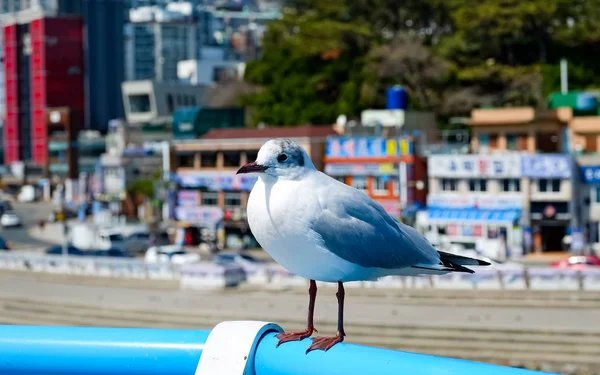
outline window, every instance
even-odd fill
[[[216,206],[218,203],[218,193],[216,192],[202,192],[201,195],[201,205],[206,206]]]
[[[258,151],[259,150],[252,150],[250,151],[246,151],[246,156],[247,162],[252,162],[256,160],[257,159]]]
[[[457,191],[458,189],[458,180],[456,179],[444,178],[440,180],[441,190],[444,191]]]
[[[192,154],[179,154],[178,157],[178,166],[181,167],[194,167],[194,155]]]
[[[473,179],[469,180],[469,190],[473,192],[483,192],[487,191],[487,180],[483,179]]]
[[[201,167],[216,167],[216,163],[217,157],[216,152],[202,152],[201,155]]]
[[[238,152],[225,151],[227,152],[223,152],[223,166],[226,167],[238,167],[240,166],[241,154]]]
[[[600,203],[600,187],[598,187],[593,190],[595,194],[593,198],[593,202],[596,203]]]
[[[345,181],[346,177],[344,176],[334,176],[335,179],[343,183],[345,183]]]
[[[168,111],[171,115],[174,111],[174,102],[172,94],[168,94],[167,97],[167,101]]]
[[[507,150],[517,150],[518,148],[518,139],[516,135],[514,134],[507,134],[506,137],[506,145]]]
[[[520,180],[518,179],[502,179],[501,182],[501,187],[503,192],[519,192],[520,190]]]
[[[362,176],[354,176],[352,179],[352,186],[357,189],[362,191],[366,191],[367,189],[367,184],[366,177]]]
[[[392,194],[396,196],[398,196],[400,195],[399,186],[399,179],[397,178],[392,178]]]
[[[133,113],[145,113],[150,112],[150,96],[147,94],[138,94],[134,95],[128,95],[129,100],[130,112]]]
[[[523,133],[517,133],[513,134],[507,134],[506,136],[507,150],[520,151],[526,151],[528,147],[528,138],[527,134]]]
[[[239,192],[226,192],[225,195],[225,207],[240,207],[241,205],[241,193]]]
[[[387,187],[387,183],[389,180],[389,176],[376,176],[378,177],[373,177],[373,194],[378,195],[389,195],[389,191]]]
[[[541,179],[539,180],[538,181],[538,191],[541,192],[560,192],[561,179]]]
[[[489,137],[489,149],[494,150],[498,148],[498,135],[496,134],[490,134]]]

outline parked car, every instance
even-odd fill
[[[67,249],[67,255],[76,256],[85,256],[86,252],[77,248],[77,247],[68,244]],[[51,247],[46,250],[46,254],[51,255],[62,255],[63,253],[63,246],[61,245],[57,245]]]
[[[7,200],[4,200],[0,202],[0,215],[1,215],[8,211],[12,211],[13,209],[11,202]]]
[[[133,254],[144,253],[151,245],[151,237],[149,232],[135,232],[131,234],[125,239],[124,244],[124,249]]]
[[[105,257],[131,258],[133,257],[126,251],[122,249],[118,248],[109,248],[111,249],[91,250],[86,252],[86,255],[90,256]]]
[[[190,264],[199,262],[201,258],[199,254],[195,253],[186,252],[182,246],[176,245],[168,245],[164,246],[152,246],[146,251],[145,260],[148,263],[168,263],[180,265],[185,264]]]
[[[242,267],[247,277],[251,277],[256,274],[260,272],[266,269],[264,268],[269,265],[266,261],[251,256],[247,254],[243,254],[231,252],[222,252],[214,256],[212,260],[214,264],[225,266],[226,265],[236,265]]]
[[[224,252],[216,255],[212,259],[215,264],[223,265],[228,264],[253,265],[264,265],[268,263],[264,260],[253,257],[247,254],[243,254],[230,252]]]
[[[124,249],[125,243],[125,239],[121,233],[118,229],[106,229],[98,231],[99,248],[103,249],[107,249],[116,248]]]
[[[10,250],[12,246],[11,242],[6,240],[5,238],[1,237],[0,238],[0,250]]]
[[[0,224],[4,227],[6,228],[11,227],[20,227],[22,224],[20,217],[13,211],[5,211],[0,218]]]
[[[583,269],[593,267],[600,267],[600,258],[592,255],[586,256],[571,256],[565,259],[551,263],[550,266],[554,268]]]

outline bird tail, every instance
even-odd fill
[[[424,265],[418,264],[413,266],[413,268],[442,272],[444,273],[449,272],[457,272],[474,273],[474,271],[469,268],[465,267],[466,265],[485,266],[491,265],[490,263],[473,258],[461,256],[441,251],[437,251],[440,257],[440,263],[436,265]]]

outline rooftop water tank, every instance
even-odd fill
[[[395,109],[408,110],[408,93],[402,86],[396,85],[387,90],[386,97],[386,108],[389,110]]]
[[[576,104],[576,109],[582,111],[593,111],[597,106],[597,98],[589,93],[582,92],[584,93],[580,93],[577,95]]]

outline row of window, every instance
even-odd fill
[[[241,192],[225,192],[224,197],[224,206],[227,208],[235,208],[241,206]],[[218,206],[218,192],[202,192],[201,197],[201,204],[204,206]]]
[[[561,179],[539,179],[537,182],[539,192],[560,192],[561,188]],[[499,182],[501,192],[520,192],[521,188],[520,179],[500,179]],[[484,192],[488,191],[488,187],[489,179],[468,179],[469,191],[474,192]],[[458,191],[458,186],[460,179],[448,178],[440,179],[440,186],[442,191]]]
[[[397,178],[393,178],[390,176],[375,176],[371,177],[361,176],[352,176],[351,179],[350,185],[359,190],[366,192],[368,192],[368,179],[371,178],[371,193],[374,195],[386,196],[390,195],[390,191],[388,183],[391,181],[392,185],[392,192],[398,192],[399,188],[399,182]],[[342,182],[346,183],[347,179],[345,176],[339,176],[335,178]]]
[[[547,153],[554,153],[560,151],[560,140],[559,136],[551,132],[537,132],[533,137],[536,152]],[[527,151],[529,136],[527,133],[508,133],[505,135],[506,145],[506,150],[519,151]],[[494,150],[499,149],[499,134],[493,133],[487,134],[479,134],[478,137],[480,147]]]
[[[186,106],[196,106],[196,96],[192,95],[178,94],[167,94],[167,104],[169,113],[173,113],[176,107]]]
[[[231,151],[221,152],[223,156],[223,163],[222,167],[239,167],[241,164],[241,152]],[[217,167],[217,152],[199,152],[200,160],[200,167],[205,167],[212,168]],[[182,153],[178,155],[178,166],[183,167],[190,168],[194,167],[194,163],[195,153]],[[257,159],[258,150],[253,151],[246,151],[246,159],[249,161],[253,161]]]

